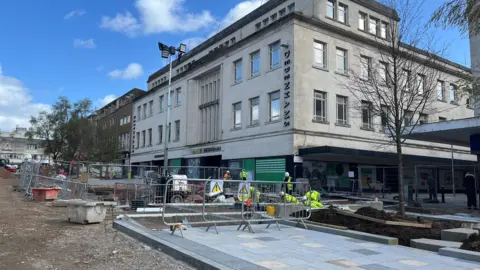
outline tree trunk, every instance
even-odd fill
[[[403,156],[401,142],[397,140],[396,144],[397,152],[397,157],[398,175],[398,179],[399,199],[399,211],[398,213],[402,216],[406,215],[405,214],[404,197],[404,186],[403,188],[404,183],[403,164]]]

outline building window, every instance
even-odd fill
[[[143,106],[143,112],[142,119],[145,119],[147,115],[147,105],[146,102]]]
[[[447,118],[445,117],[439,117],[439,122],[447,121]]]
[[[142,147],[145,147],[146,141],[146,131],[144,131],[146,130],[142,131]]]
[[[263,20],[263,25],[264,27],[268,25],[269,21],[269,19],[267,18]]]
[[[272,22],[276,20],[277,18],[277,14],[276,13],[272,15],[270,16],[272,17],[270,17],[272,21]]]
[[[27,144],[27,149],[30,150],[36,150],[37,148],[37,144]]]
[[[411,72],[408,70],[404,69],[403,72],[402,76],[403,78],[403,82],[404,88],[406,92],[410,92],[411,88]]]
[[[168,142],[171,142],[171,123],[172,122],[168,123]]]
[[[261,29],[261,23],[260,22],[256,24],[255,25],[256,32],[257,31]]]
[[[279,16],[282,17],[286,15],[286,9],[284,8],[280,10],[279,11]]]
[[[148,129],[148,146],[152,146],[152,129]]]
[[[159,98],[159,105],[160,111],[158,112],[163,112],[164,110],[164,95],[161,95]]]
[[[255,97],[255,98],[250,99],[250,125],[258,125],[259,123],[259,97]]]
[[[232,44],[233,45],[236,41],[236,37],[232,37],[230,40],[230,41]]]
[[[372,17],[370,17],[369,22],[369,33],[374,34],[372,35],[377,35],[378,19],[376,19]]]
[[[163,140],[163,126],[161,125],[159,126],[158,127],[158,144],[162,144]]]
[[[366,29],[367,15],[365,13],[359,12],[359,29],[363,31],[367,30]]]
[[[234,121],[234,125],[233,127],[237,129],[237,128],[241,128],[241,102],[240,102],[233,104]]]
[[[168,107],[171,108],[172,104],[172,100],[174,95],[174,91],[171,91],[168,97]]]
[[[141,118],[141,106],[138,106],[137,109],[137,119],[140,120]]]
[[[405,110],[404,113],[404,126],[407,127],[412,125],[412,123],[413,113],[411,111]]]
[[[449,92],[450,104],[455,104],[456,102],[456,94],[457,90],[455,85],[451,84],[450,84],[449,88]]]
[[[314,119],[315,121],[326,122],[327,117],[326,112],[327,112],[326,108],[327,104],[326,103],[327,93],[320,91],[314,91]]]
[[[120,121],[120,126],[124,125],[124,118],[121,118]]]
[[[424,93],[425,81],[425,76],[421,74],[417,74],[416,82],[417,84],[417,93],[421,95]]]
[[[369,57],[363,56],[361,56],[360,59],[360,71],[361,71],[360,75],[362,79],[367,80],[370,78],[370,69],[371,71],[370,62],[371,62]]]
[[[242,60],[240,59],[234,62],[234,83],[240,83],[242,80]]]
[[[327,17],[334,19],[335,11],[335,1],[333,0],[328,0],[327,3]]]
[[[371,104],[370,102],[362,101],[362,127],[366,129],[373,129],[372,116],[372,111]]]
[[[280,91],[276,91],[269,94],[269,121],[276,121],[280,119]]]
[[[250,54],[250,76],[252,77],[256,76],[260,74],[260,51],[257,51]]]
[[[176,91],[176,106],[180,106],[182,101],[180,100],[182,100],[181,97],[181,88],[177,88]]]
[[[137,143],[136,144],[136,148],[138,149],[140,145],[140,132],[138,132],[137,131],[136,136],[135,138]]]
[[[276,42],[270,45],[269,44],[270,54],[270,69],[278,68],[280,65],[280,42]]]
[[[322,68],[326,68],[326,63],[327,55],[326,44],[318,41],[314,41],[314,65]]]
[[[419,117],[419,124],[424,124],[428,123],[428,115],[426,114],[420,114]]]
[[[293,12],[295,7],[295,3],[293,3],[288,6],[288,11],[289,13]]]
[[[151,101],[149,101],[149,117],[153,116],[153,100]]]
[[[175,121],[175,141],[179,141],[180,139],[180,120],[176,120],[178,121]]]
[[[388,64],[383,62],[380,62],[379,72],[379,76],[381,81],[379,82],[382,84],[383,84],[387,85],[388,79]]]
[[[388,124],[388,107],[386,106],[381,106],[381,116],[380,114],[381,122],[381,127],[383,132],[385,132],[387,128]]]
[[[442,101],[446,100],[444,98],[444,82],[442,81],[438,81],[437,84],[437,99],[441,101]]]
[[[346,97],[337,95],[337,124],[342,125],[347,125],[348,123],[348,116],[347,118],[348,112],[348,98]]]
[[[337,48],[336,51],[336,71],[342,74],[347,74],[347,65],[348,67],[347,58],[347,51],[343,49],[339,48]]]
[[[345,5],[340,3],[338,6],[338,13],[337,20],[342,23],[346,24],[348,20],[348,6]]]
[[[388,24],[384,22],[382,22],[380,28],[380,37],[385,39],[387,38],[387,34]]]

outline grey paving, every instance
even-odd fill
[[[212,253],[198,248],[198,252],[204,256],[209,256],[217,261],[224,254],[228,254],[237,258],[268,269],[365,269],[369,270],[412,269],[418,268],[425,269],[479,269],[480,265],[474,262],[463,261],[453,258],[440,255],[436,253],[400,246],[386,245],[352,239],[336,235],[281,225],[281,231],[275,228],[268,228],[268,239],[265,235],[252,234],[246,231],[237,231],[237,226],[218,227],[219,235],[212,231],[206,232],[201,228],[191,228],[184,232],[184,238],[217,251]],[[166,232],[159,231],[152,233],[163,237],[182,238],[179,236],[171,236]],[[253,225],[254,231],[265,231],[265,225]],[[279,239],[276,241],[267,241],[272,239]]]

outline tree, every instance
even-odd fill
[[[429,21],[437,26],[441,26],[445,29],[449,27],[454,27],[459,29],[462,34],[466,34],[475,35],[480,34],[480,1],[476,0],[449,0],[439,7],[432,15]]]
[[[67,97],[59,97],[57,101],[52,107],[50,111],[43,111],[37,116],[31,116],[31,127],[28,133],[28,137],[36,137],[44,139],[43,146],[45,150],[45,154],[51,155],[54,161],[61,159],[69,161],[81,154],[90,160],[107,162],[111,162],[118,159],[119,142],[114,130],[102,131],[98,129],[96,124],[88,118],[91,113],[92,102],[87,98],[79,101],[72,104]]]
[[[421,13],[423,2],[415,0],[385,0],[384,3],[398,12],[398,15],[394,13],[388,21],[388,25],[382,25],[372,29],[368,27],[367,31],[376,32],[381,31],[375,37],[370,47],[363,47],[354,53],[359,65],[352,65],[347,77],[338,80],[339,84],[353,94],[355,100],[353,105],[354,109],[358,109],[362,118],[363,129],[374,130],[374,119],[380,119],[379,128],[389,135],[387,141],[384,136],[379,140],[389,144],[396,153],[398,170],[399,208],[399,213],[404,215],[404,166],[403,153],[404,135],[409,134],[422,119],[423,115],[433,113],[436,109],[434,105],[439,98],[445,100],[444,93],[437,93],[437,80],[442,79],[437,67],[444,65],[439,60],[440,51],[434,49],[436,45],[427,28],[423,27]]]

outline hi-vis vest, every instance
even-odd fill
[[[246,171],[242,171],[240,174],[240,178],[242,179],[246,179],[247,177],[247,172]]]
[[[287,183],[288,181],[287,188],[289,190],[293,190],[293,184],[291,182],[292,178],[290,177],[288,177]]]

